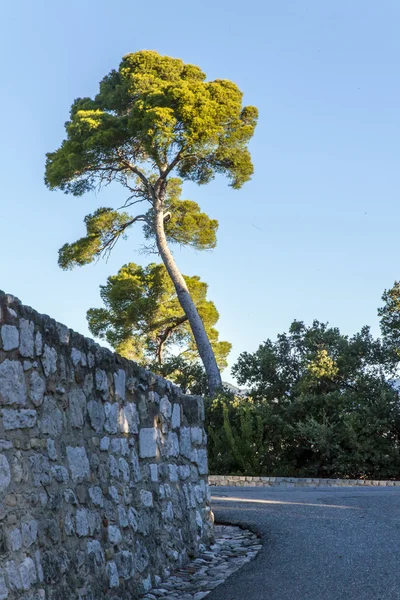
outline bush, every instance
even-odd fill
[[[351,338],[316,321],[308,328],[298,322],[293,323],[288,334],[281,335],[276,342],[267,341],[253,354],[243,353],[234,368],[239,383],[250,386],[251,390],[247,398],[235,398],[232,394],[222,393],[215,398],[206,400],[206,421],[209,438],[210,473],[218,474],[362,478],[398,478],[400,474],[400,409],[399,394],[390,381],[389,362],[379,340],[373,340],[367,327]]]

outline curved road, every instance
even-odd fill
[[[212,503],[216,521],[246,524],[258,531],[263,539],[263,547],[256,559],[235,573],[209,595],[208,600],[400,600],[400,487],[386,488],[258,488],[212,487]]]

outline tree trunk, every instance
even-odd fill
[[[164,225],[164,214],[161,206],[155,208],[154,225],[158,250],[171,279],[175,287],[180,304],[187,317],[202,361],[206,372],[208,382],[209,390],[212,395],[222,386],[222,382],[220,372],[209,340],[207,335],[201,318],[191,297],[184,279],[180,272],[169,248],[165,234]]]
[[[156,355],[156,359],[159,365],[163,364],[162,363],[163,357],[163,346],[164,342],[162,341],[160,341],[157,348]]]

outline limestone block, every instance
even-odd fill
[[[69,401],[69,415],[71,426],[74,428],[81,429],[85,423],[86,411],[86,398],[84,392],[79,388],[75,388],[70,391],[68,395]]]
[[[201,475],[207,475],[208,473],[208,460],[207,451],[204,449],[199,449],[197,453],[197,461],[199,473]]]
[[[133,554],[129,551],[125,550],[120,552],[116,556],[116,562],[118,570],[119,576],[127,580],[131,579],[134,574],[134,565]]]
[[[37,579],[36,570],[35,565],[33,561],[30,557],[26,557],[22,562],[19,567],[19,571],[21,580],[22,588],[25,590],[29,590],[32,586],[32,585],[36,583]]]
[[[0,600],[6,600],[8,597],[8,589],[6,584],[5,579],[4,573],[2,569],[0,569]]]
[[[37,421],[37,414],[35,410],[23,409],[16,410],[12,409],[2,409],[1,412],[3,422],[3,426],[6,431],[8,430],[21,429],[31,428],[35,426]]]
[[[177,433],[173,432],[169,432],[168,437],[168,456],[171,457],[178,457],[180,453],[180,449],[178,437]]]
[[[44,434],[48,434],[54,437],[59,436],[63,430],[63,415],[52,396],[46,396],[44,399],[43,404],[41,408],[41,418],[39,422],[39,428],[40,432]]]
[[[22,589],[22,585],[21,578],[19,571],[14,561],[7,561],[4,566],[5,566],[5,570],[10,590],[14,591],[18,591]]]
[[[141,458],[153,458],[157,456],[157,432],[156,428],[142,428],[139,433],[139,452]]]
[[[95,486],[90,488],[89,489],[89,495],[91,500],[96,506],[103,507],[104,505],[104,499],[102,491],[100,487],[99,486]]]
[[[100,450],[104,452],[108,451],[108,450],[110,446],[110,438],[106,436],[100,440]]]
[[[115,391],[116,399],[118,401],[125,401],[126,385],[126,375],[124,370],[120,369],[115,373],[113,374]]]
[[[172,405],[167,396],[164,396],[160,401],[160,411],[163,416],[168,419],[171,418],[172,414]]]
[[[80,537],[85,537],[89,535],[89,526],[88,521],[87,510],[85,509],[78,509],[76,513],[76,534]]]
[[[142,476],[141,469],[138,456],[135,450],[136,449],[132,449],[131,454],[131,462],[133,474],[133,481],[138,482],[142,480]]]
[[[81,351],[73,347],[71,351],[71,359],[74,365],[75,366],[76,366],[80,363],[81,363],[82,358],[82,354]]]
[[[22,531],[22,542],[24,547],[28,548],[37,541],[38,528],[38,524],[35,519],[31,519],[23,522],[21,527]]]
[[[51,482],[51,469],[49,461],[47,457],[40,454],[37,454],[29,457],[30,468],[30,472],[32,473],[34,484],[36,486],[49,485]]]
[[[172,414],[172,420],[171,425],[172,423],[172,429],[176,429],[180,427],[181,423],[181,408],[179,404],[175,403],[174,405],[173,403]]]
[[[118,515],[118,519],[120,527],[125,528],[129,526],[129,523],[127,513],[125,509],[121,504],[117,508]]]
[[[191,436],[191,440],[192,444],[197,445],[201,445],[202,443],[202,428],[198,427],[192,427],[190,428]]]
[[[118,430],[118,412],[119,407],[117,403],[112,403],[106,402],[104,406],[105,420],[104,427],[107,432],[111,434],[116,434]]]
[[[114,487],[116,486],[110,486],[108,492],[109,490],[109,494],[115,503],[118,504],[119,502],[119,495],[118,490]]]
[[[25,405],[27,396],[27,393],[23,368],[19,362],[6,359],[0,366],[0,402],[4,405],[9,405],[14,404],[21,405]]]
[[[119,587],[119,576],[117,566],[115,562],[109,562],[107,565],[107,573],[109,585],[110,590],[111,589]]]
[[[119,431],[123,433],[128,433],[137,434],[139,426],[139,417],[136,405],[133,403],[129,403],[120,408],[119,415],[118,419]]]
[[[96,389],[100,391],[101,392],[104,399],[108,399],[109,396],[108,381],[107,375],[105,371],[98,368],[96,370],[95,377]]]
[[[108,458],[108,462],[109,472],[111,478],[119,479],[119,475],[120,475],[118,462],[114,456],[112,455],[111,454]]]
[[[168,465],[169,476],[169,480],[172,482],[176,482],[179,480],[178,471],[178,466],[175,464],[172,464]]]
[[[34,323],[25,319],[20,319],[20,342],[19,351],[22,357],[30,358],[34,358]]]
[[[138,529],[138,525],[139,517],[137,512],[134,508],[130,507],[128,511],[128,517],[129,525],[135,533]]]
[[[180,427],[180,451],[183,456],[191,460],[192,454],[192,448],[191,439],[190,428],[186,427]]]
[[[37,371],[32,371],[29,382],[30,382],[29,397],[33,404],[38,407],[42,404],[44,395],[46,388],[46,384],[45,380],[41,377]]]
[[[22,547],[22,537],[20,529],[16,528],[9,533],[8,540],[8,544],[11,551],[15,552],[21,549]]]
[[[57,331],[60,343],[60,344],[64,345],[68,345],[69,344],[70,336],[70,332],[68,327],[60,323],[57,323],[56,326]]]
[[[57,369],[57,353],[55,349],[46,345],[44,347],[44,352],[41,360],[44,372],[47,377],[55,373]]]
[[[57,460],[57,452],[54,441],[53,439],[49,438],[47,441],[47,450],[49,458],[54,461]]]
[[[67,446],[66,451],[72,478],[74,482],[80,482],[86,479],[90,479],[90,469],[89,462],[87,457],[85,447],[75,447]]]
[[[118,460],[118,464],[119,468],[120,478],[126,483],[130,481],[130,470],[129,466],[127,462],[124,458],[120,457]]]
[[[42,336],[40,332],[37,332],[35,338],[35,344],[36,354],[41,357],[43,349],[43,345]]]
[[[118,544],[122,541],[122,537],[120,529],[117,526],[109,525],[108,530],[108,540],[109,542],[114,544]]]
[[[87,403],[87,410],[89,415],[89,419],[92,427],[96,433],[102,433],[105,420],[105,414],[103,405],[101,403],[94,400],[92,400]]]
[[[5,351],[9,351],[18,348],[19,344],[19,333],[17,327],[10,325],[3,325],[1,328],[1,332],[2,346]]]
[[[141,489],[140,492],[140,497],[142,502],[145,507],[149,507],[153,506],[153,496],[151,492],[143,489]]]

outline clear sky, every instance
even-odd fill
[[[98,286],[127,261],[143,263],[153,260],[135,252],[142,237],[138,231],[119,244],[109,261],[64,273],[57,266],[58,247],[84,234],[83,217],[98,206],[120,206],[121,192],[113,188],[99,194],[75,198],[47,190],[43,182],[45,153],[60,146],[71,102],[77,97],[94,95],[103,76],[118,65],[123,54],[149,48],[199,65],[209,77],[233,79],[245,93],[245,103],[259,107],[260,119],[251,147],[255,168],[254,178],[239,191],[232,190],[222,178],[205,187],[185,186],[185,196],[200,203],[201,207],[220,222],[218,246],[211,254],[178,249],[175,254],[183,274],[198,274],[209,283],[209,296],[220,310],[220,337],[233,343],[231,364],[242,350],[253,351],[264,340],[286,330],[292,319],[328,321],[350,335],[367,323],[378,333],[377,311],[383,290],[400,278],[399,222],[400,6],[399,0],[273,1],[204,0],[198,3],[176,0],[172,2],[94,1],[15,0],[2,5],[0,45],[2,68],[0,103],[1,139],[0,288],[82,333],[88,334],[85,315],[87,308],[101,305]]]

